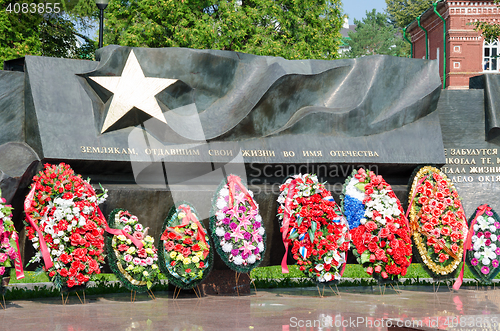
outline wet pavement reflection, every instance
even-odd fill
[[[70,296],[68,303],[62,306],[61,298],[9,301],[5,310],[0,310],[0,330],[46,330],[69,331],[102,330],[174,330],[179,331],[240,330],[276,330],[280,331],[301,330],[481,330],[498,330],[500,321],[500,289],[466,288],[456,292],[443,287],[436,294],[431,287],[391,287],[381,288],[376,286],[340,288],[337,294],[335,289],[326,288],[321,298],[317,288],[302,288],[259,290],[248,296],[210,296],[199,299],[194,296],[182,295],[174,301],[170,292],[157,292],[155,301],[146,294],[138,294],[135,303],[130,303],[130,294],[111,294],[87,297],[86,304],[81,304],[77,296]]]

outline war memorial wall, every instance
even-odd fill
[[[6,200],[14,206],[14,221],[19,231],[25,260],[35,253],[23,234],[23,203],[33,176],[47,163],[66,162],[78,173],[109,190],[107,201],[101,207],[104,215],[124,206],[140,219],[154,237],[158,237],[170,207],[179,201],[188,201],[194,205],[202,220],[207,226],[214,193],[220,182],[230,174],[236,174],[245,180],[259,205],[267,237],[267,248],[261,266],[278,265],[285,252],[277,216],[279,187],[287,177],[299,173],[316,173],[338,203],[346,179],[353,170],[363,167],[383,176],[406,209],[409,192],[409,181],[416,168],[429,165],[440,167],[459,191],[467,218],[483,203],[498,209],[500,175],[498,93],[499,76],[491,74],[473,78],[470,90],[442,90],[436,61],[377,56],[335,61],[305,60],[288,61],[280,58],[262,57],[233,52],[171,48],[149,49],[108,46],[97,52],[97,61],[74,60],[27,56],[23,59],[5,62],[7,71],[0,72],[0,155],[0,187]],[[216,257],[214,269],[225,269],[224,263]]]

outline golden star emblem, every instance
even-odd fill
[[[101,132],[103,133],[135,107],[166,124],[166,120],[155,96],[160,92],[177,81],[177,79],[169,79],[150,77],[145,77],[141,67],[135,55],[133,49],[130,53],[124,68],[120,77],[98,76],[88,77],[114,94],[107,112]]]

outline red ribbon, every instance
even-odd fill
[[[463,262],[462,266],[461,271],[456,281],[453,286],[453,289],[458,290],[461,286],[463,282],[465,263],[466,256],[466,252],[472,248],[472,237],[474,233],[473,228],[477,221],[478,217],[483,215],[486,211],[490,211],[492,208],[485,204],[478,207],[474,218],[472,221],[468,230],[467,237],[464,243],[463,256]],[[463,208],[462,211],[463,213]]]
[[[235,175],[229,175],[227,179],[228,184],[229,188],[229,205],[233,207],[234,201],[235,187],[236,183],[240,188],[240,190],[244,193],[252,208],[252,209],[256,209],[257,207],[249,192],[241,182],[241,178]]]
[[[105,231],[113,235],[123,235],[127,238],[131,240],[134,245],[139,249],[142,249],[144,245],[141,240],[139,240],[128,233],[125,230],[121,229],[116,229],[110,228],[102,212],[99,207],[97,207],[97,211],[100,219],[101,219],[105,226]],[[85,185],[87,188],[91,193],[91,194],[96,195],[95,191],[91,185],[88,182],[84,181]]]
[[[340,276],[342,277],[344,272],[345,272],[346,267],[347,263],[348,250],[347,252],[346,250],[345,255],[345,261],[340,272]]]
[[[282,273],[289,273],[287,263],[287,259],[289,243],[287,239],[288,232],[291,215],[291,208],[292,200],[294,192],[296,185],[296,179],[291,181],[289,186],[287,196],[285,200],[284,214],[282,226],[282,238],[284,245],[285,249],[285,253],[281,263],[282,269]]]
[[[47,270],[53,266],[53,262],[50,255],[45,241],[42,232],[38,226],[30,216],[28,210],[30,208],[33,201],[35,189],[35,184],[26,198],[24,203],[24,207],[26,218],[32,227],[34,228],[38,235],[39,238],[40,250]]]
[[[139,240],[128,233],[126,231],[122,229],[118,229],[110,228],[106,221],[106,220],[99,207],[97,207],[97,209],[99,216],[103,221],[105,225],[105,231],[113,235],[123,235],[132,241],[132,242],[138,249],[142,249],[144,244],[143,244],[141,240]]]
[[[206,234],[203,227],[197,218],[193,213],[192,215],[191,209],[189,205],[183,205],[178,208],[187,215],[182,219],[182,224],[172,227],[167,227],[160,239],[164,240],[168,239],[168,232],[172,232],[176,233],[175,229],[180,228],[186,227],[188,225],[192,222],[196,224],[198,228],[196,239],[203,242],[208,248],[209,246],[207,243],[205,238]]]
[[[21,255],[20,250],[18,238],[19,240],[19,238],[16,232],[14,232],[16,231],[12,232],[12,238],[15,240],[17,248],[17,254],[16,258],[14,262],[16,273],[16,277],[18,280],[23,278],[25,277],[22,263],[21,259]]]

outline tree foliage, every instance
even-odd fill
[[[0,0],[0,69],[3,69],[3,61],[30,55],[39,55],[55,57],[80,58],[92,58],[95,50],[95,42],[87,36],[79,32],[79,30],[91,27],[91,19],[97,11],[93,0],[72,0],[68,1],[44,0],[17,1],[13,0]],[[62,7],[59,13],[48,13],[45,9],[40,12],[29,7],[27,13],[19,10],[14,10],[14,4],[18,3],[39,4],[56,3],[57,1]],[[83,42],[78,42],[77,35]],[[78,22],[80,29],[76,29]],[[94,11],[91,10],[93,3]]]
[[[354,21],[356,28],[354,32],[349,32],[349,37],[346,42],[351,49],[346,52],[345,56],[351,58],[378,54],[382,55],[403,56],[408,56],[409,50],[402,39],[397,29],[390,24],[387,14],[378,12],[374,9],[370,12],[366,11],[366,17],[359,21],[355,19]]]
[[[340,38],[340,31],[343,21],[343,14],[340,0],[280,0],[276,1],[262,0],[116,0],[111,2],[106,12],[105,44],[115,44],[139,47],[185,47],[201,49],[215,49],[236,51],[259,55],[281,56],[288,59],[336,59]]]
[[[387,12],[392,23],[397,27],[402,29],[412,22],[426,10],[431,7],[434,0],[404,0],[400,1],[394,0],[385,0],[387,7]]]

